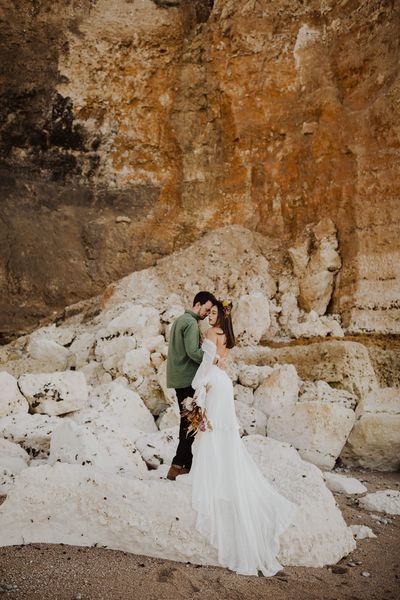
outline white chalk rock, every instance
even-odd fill
[[[170,465],[177,449],[179,433],[179,426],[170,428],[154,433],[148,433],[144,434],[140,433],[135,440],[135,444],[149,468],[156,469],[162,464],[166,464]]]
[[[154,307],[137,304],[133,304],[121,314],[110,321],[106,328],[108,333],[112,335],[118,333],[123,334],[127,333],[141,339],[159,335],[161,332],[161,327],[160,316],[158,312]]]
[[[115,375],[122,372],[122,366],[126,353],[137,347],[137,339],[131,335],[124,335],[117,337],[107,336],[105,332],[103,331],[101,336],[96,338],[95,352],[96,360],[102,364],[105,370]]]
[[[132,441],[130,441],[116,425],[112,429],[101,424],[80,425],[69,419],[64,421],[54,429],[51,437],[50,448],[49,465],[58,462],[93,466],[105,472],[130,478],[143,477],[147,475],[147,468],[144,462]]]
[[[147,407],[154,416],[157,416],[164,411],[171,404],[167,400],[160,385],[158,373],[152,372],[150,376],[143,377],[143,378],[131,383],[131,387],[138,393]]]
[[[177,402],[177,398],[176,394],[175,389],[167,387],[166,378],[166,373],[167,361],[164,361],[159,367],[157,371],[157,380],[160,387],[163,393],[164,398],[167,405],[173,405]]]
[[[333,492],[348,494],[361,494],[367,492],[367,488],[357,479],[352,477],[348,477],[344,475],[338,473],[328,472],[324,472],[324,478],[326,482],[327,487]]]
[[[167,309],[162,313],[161,318],[162,322],[169,324],[174,322],[178,317],[184,313],[185,309],[182,305],[174,304]]]
[[[297,402],[299,390],[300,380],[297,374],[296,369],[292,364],[280,365],[274,368],[272,372],[264,379],[254,393],[254,406],[263,412],[268,417],[273,413],[278,412],[285,407],[292,407]]]
[[[240,402],[248,406],[252,406],[254,401],[253,390],[240,384],[236,384],[233,389],[234,389],[234,400]]]
[[[86,365],[94,356],[94,346],[96,341],[96,337],[94,333],[88,332],[82,332],[76,336],[69,348],[70,352],[75,356],[75,365],[76,369],[80,369]]]
[[[122,373],[128,376],[130,380],[135,381],[148,375],[152,372],[152,369],[150,361],[150,352],[146,348],[140,347],[141,348],[133,349],[126,353],[121,369]]]
[[[250,364],[239,363],[238,368],[238,380],[240,384],[246,387],[253,388],[253,389],[257,388],[260,384],[269,374],[273,372],[273,368],[268,366],[258,366]]]
[[[4,371],[0,373],[0,418],[8,415],[28,412],[29,405],[26,399],[19,390],[16,378]]]
[[[27,349],[30,357],[47,365],[47,369],[53,371],[64,371],[70,366],[74,366],[74,356],[69,349],[52,340],[40,337],[31,338]]]
[[[356,416],[360,416],[367,413],[372,414],[382,413],[396,415],[400,414],[400,388],[387,387],[385,388],[379,388],[371,391],[364,397],[360,401],[356,410]]]
[[[355,410],[357,419],[341,455],[342,462],[349,466],[357,466],[384,471],[397,471],[400,467],[400,390],[396,388],[383,388],[373,390],[362,399]]]
[[[368,494],[359,500],[359,502],[365,509],[379,512],[383,512],[387,514],[398,515],[400,514],[400,491],[396,490],[387,489]]]
[[[35,374],[24,374],[19,378],[18,383],[22,392],[28,401],[33,412],[45,414],[52,416],[64,414],[84,408],[87,404],[88,392],[86,381],[83,373],[78,371],[67,371],[63,372],[59,372]]]
[[[324,469],[332,469],[344,445],[353,425],[355,417],[353,411],[342,407],[321,402],[299,402],[291,406],[283,407],[269,417],[267,425],[267,435],[273,438],[293,444],[303,459],[307,460]]]
[[[151,365],[157,370],[158,370],[164,361],[164,359],[163,355],[159,352],[152,352],[150,356]]]
[[[271,322],[269,308],[269,299],[260,292],[252,292],[254,293],[242,295],[232,312],[232,318],[236,339],[242,343],[254,345],[258,344],[263,335],[267,332]]]
[[[22,414],[13,415],[0,419],[0,437],[4,438],[10,442],[14,442],[21,445],[32,458],[47,458],[49,451],[50,439],[53,429],[59,424],[61,419],[58,417],[51,417],[47,415],[37,414],[32,415],[27,413],[20,413]]]
[[[28,466],[30,458],[26,451],[17,444],[2,438],[0,438],[0,495],[8,494],[7,493],[14,483],[16,475],[20,474],[20,471]]]
[[[369,538],[376,538],[377,536],[373,533],[372,529],[367,526],[363,525],[358,525],[354,524],[356,525],[350,525],[350,529],[351,529],[355,538],[355,539],[359,540]]]
[[[94,423],[98,417],[105,414],[111,418],[122,430],[133,429],[145,432],[157,432],[157,427],[152,415],[138,394],[120,383],[112,382],[98,386],[91,391],[89,399],[89,407],[86,411],[82,411],[74,417],[74,421],[82,423],[88,418]]]
[[[263,412],[254,407],[249,406],[246,404],[239,401],[235,401],[235,407],[236,413],[240,426],[240,434],[241,436],[245,435],[260,434],[265,436],[266,432],[267,418]]]
[[[156,336],[148,337],[141,340],[141,346],[146,349],[151,353],[157,352],[162,355],[164,351],[165,347],[165,339],[161,334]]]
[[[76,335],[76,331],[74,327],[68,326],[58,326],[54,323],[47,326],[38,329],[33,332],[29,335],[29,342],[40,339],[44,339],[53,341],[62,346],[69,344],[73,341]]]
[[[328,383],[322,380],[314,381],[306,381],[301,384],[300,389],[299,401],[317,401],[326,402],[342,406],[354,410],[357,403],[357,399],[356,395],[346,390],[331,387]]]
[[[112,380],[111,375],[105,371],[102,365],[96,361],[93,360],[88,363],[79,369],[84,375],[88,385],[95,386],[104,383],[103,379],[106,374],[110,381]]]
[[[159,430],[168,429],[174,427],[179,426],[180,422],[180,415],[178,403],[177,402],[167,408],[166,411],[161,414],[158,418],[156,422]]]
[[[0,507],[0,545],[14,545],[33,542],[56,543],[91,546],[95,544],[134,553],[198,564],[217,565],[217,552],[194,528],[196,515],[191,508],[191,488],[178,477],[175,483],[164,479],[133,480],[104,473],[96,468],[58,463],[52,466],[45,466],[22,470],[5,502]],[[278,559],[282,564],[319,567],[336,562],[353,550],[356,545],[351,531],[346,525],[330,491],[326,488],[319,470],[312,465],[303,462],[292,448],[284,448],[282,444],[257,436],[247,436],[246,445],[265,475],[280,492],[300,506],[294,523],[281,535]]]

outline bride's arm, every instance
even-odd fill
[[[208,382],[208,377],[216,355],[216,345],[208,335],[202,345],[203,355],[202,361],[191,384],[195,391],[195,397],[197,405],[204,409],[205,404],[206,390],[206,386]]]

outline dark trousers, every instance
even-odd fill
[[[191,447],[194,440],[194,436],[193,433],[187,435],[187,431],[189,424],[186,418],[181,415],[179,435],[179,441],[175,457],[171,463],[182,466],[190,470],[192,462],[192,452]],[[182,411],[182,403],[185,398],[194,396],[195,391],[191,386],[184,388],[175,389],[177,396],[180,412]]]

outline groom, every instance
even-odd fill
[[[194,389],[190,386],[203,357],[203,352],[200,348],[200,335],[198,321],[206,318],[210,313],[211,308],[216,302],[214,295],[206,291],[201,291],[195,295],[192,309],[186,309],[184,313],[176,319],[171,328],[167,361],[167,388],[175,388],[180,411],[182,411],[182,403],[185,398],[194,396]],[[180,422],[179,441],[176,453],[167,475],[168,479],[175,480],[176,476],[189,472],[192,464],[192,454],[191,447],[194,440],[194,435],[187,436],[188,422],[186,418],[181,416]]]

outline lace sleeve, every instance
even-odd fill
[[[211,340],[207,339],[203,342],[201,347],[204,353],[203,356],[202,361],[191,384],[195,391],[195,396],[196,404],[202,408],[205,408],[206,388],[210,371],[216,356],[216,345]]]

